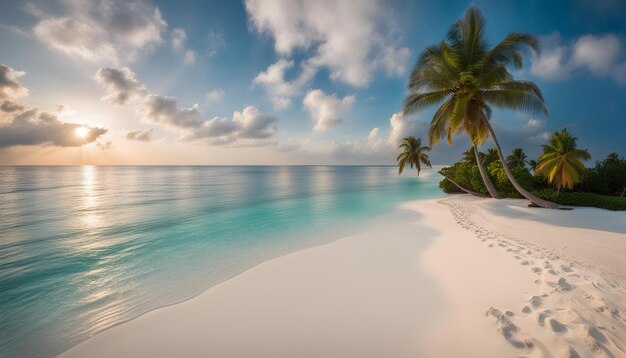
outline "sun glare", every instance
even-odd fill
[[[80,127],[75,130],[76,137],[77,136],[81,138],[86,138],[89,133],[89,128],[85,127]]]

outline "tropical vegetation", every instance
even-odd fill
[[[557,188],[557,192],[564,188],[569,189],[573,189],[574,185],[581,182],[585,171],[585,167],[581,160],[588,160],[592,157],[587,150],[577,149],[576,138],[570,135],[566,128],[553,133],[550,139],[549,144],[543,145],[543,155],[539,156],[537,168],[535,169],[537,173],[546,177],[548,182],[552,184]]]
[[[485,20],[477,7],[471,7],[464,16],[451,27],[445,40],[424,50],[418,60],[410,76],[408,86],[409,94],[404,101],[404,113],[409,114],[436,105],[437,109],[431,121],[428,133],[431,147],[445,136],[450,146],[454,134],[465,133],[470,137],[473,146],[477,147],[485,143],[489,137],[493,139],[503,173],[518,192],[537,206],[556,208],[560,206],[540,198],[525,189],[516,179],[505,159],[491,124],[492,108],[509,109],[534,114],[548,114],[540,89],[533,82],[515,80],[507,68],[521,69],[523,65],[522,49],[527,48],[538,52],[538,42],[535,36],[523,33],[510,33],[494,47],[489,47],[485,38]],[[478,156],[476,156],[477,166],[482,180],[492,198],[501,196],[493,185]]]

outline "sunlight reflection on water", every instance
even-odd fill
[[[83,167],[0,167],[0,313],[0,355],[37,357],[55,355],[98,332],[158,307],[188,299],[254,265],[270,258],[329,240],[362,225],[364,219],[384,213],[404,200],[442,196],[437,187],[438,176],[420,180],[413,175],[398,176],[395,167]]]

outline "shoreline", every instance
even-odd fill
[[[491,201],[486,204],[468,196],[452,196],[445,199],[422,200],[405,203],[398,210],[377,219],[375,229],[272,259],[255,266],[191,299],[153,311],[102,332],[64,352],[61,356],[165,356],[178,355],[251,356],[409,356],[434,354],[444,356],[472,353],[503,356],[534,355],[542,351],[558,355],[568,350],[583,355],[587,352],[602,350],[616,354],[626,351],[619,343],[626,333],[624,321],[619,314],[625,310],[616,300],[624,299],[623,282],[599,292],[593,292],[596,306],[603,302],[608,314],[584,318],[587,335],[574,334],[574,322],[588,311],[563,314],[559,309],[567,303],[561,296],[580,291],[589,295],[592,289],[576,281],[572,275],[591,277],[587,267],[565,266],[569,271],[557,272],[564,284],[553,286],[546,268],[537,273],[533,258],[518,246],[500,243],[514,241],[509,233],[493,231],[493,209],[524,210],[521,200]],[[537,316],[543,314],[545,322],[555,321],[567,328],[558,332],[536,324]],[[616,319],[612,312],[621,318],[615,332],[600,331],[602,320]],[[626,247],[626,234],[612,233],[625,238],[621,246]],[[607,278],[600,273],[593,282]],[[576,304],[579,297],[566,297]],[[546,254],[547,260],[562,260]],[[539,224],[527,220],[531,227]]]

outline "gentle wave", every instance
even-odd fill
[[[361,227],[367,220],[392,209],[401,201],[442,196],[437,186],[440,177],[427,170],[422,178],[417,178],[413,172],[399,177],[396,168],[387,166],[219,167],[0,167],[0,312],[0,352],[9,357],[41,357],[54,356],[94,334],[156,308],[185,300],[267,259],[331,240]]]

